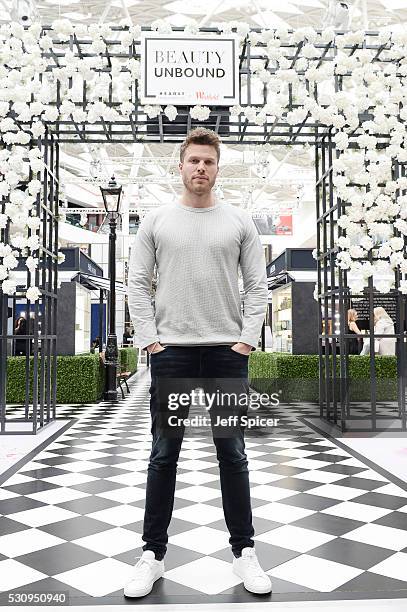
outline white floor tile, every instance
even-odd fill
[[[77,513],[54,506],[50,505],[46,506],[43,506],[15,513],[12,516],[13,519],[23,524],[33,527],[37,527],[46,525],[60,521],[70,519],[79,516]]]
[[[254,539],[273,545],[303,553],[307,552],[325,543],[335,539],[336,536],[334,536],[319,532],[290,525],[285,525],[255,537]]]
[[[140,534],[132,531],[121,528],[112,529],[74,540],[73,543],[94,551],[106,556],[114,556],[142,546],[144,543]]]
[[[268,484],[285,478],[284,476],[268,472],[260,471],[250,471],[249,478],[251,484]]]
[[[403,498],[407,498],[407,492],[396,485],[392,483],[388,483],[383,486],[376,489],[375,488],[375,493],[381,493],[389,495],[403,497]]]
[[[205,525],[223,518],[224,514],[222,508],[198,503],[173,511],[173,516],[179,519],[196,523],[199,525]]]
[[[369,572],[375,573],[395,579],[407,582],[407,554],[405,553],[399,552],[389,557],[373,567],[369,568]]]
[[[147,474],[136,472],[130,472],[130,473],[106,478],[105,480],[121,484],[124,486],[134,486],[146,482],[147,478]]]
[[[208,462],[197,459],[191,459],[189,460],[179,460],[178,465],[178,467],[186,470],[195,471],[203,470],[214,466],[215,464],[212,465]]]
[[[345,501],[347,501],[364,494],[366,491],[364,490],[346,486],[342,486],[334,484],[326,484],[315,488],[307,490],[309,494],[310,493],[319,496]]]
[[[175,496],[186,500],[198,502],[205,502],[216,498],[221,497],[221,491],[213,488],[198,485],[184,488],[176,491]]]
[[[362,526],[343,535],[342,537],[348,539],[368,544],[373,544],[377,546],[392,550],[399,551],[406,547],[407,547],[407,531],[371,523]]]
[[[60,544],[65,542],[65,540],[37,529],[27,529],[0,537],[0,549],[3,554],[11,558]]]
[[[6,560],[0,561],[0,592],[8,591],[22,586],[27,585],[47,577],[46,575],[13,559],[8,559]]]
[[[42,479],[43,480],[59,486],[66,487],[85,483],[97,480],[97,477],[82,474],[74,473],[70,473],[51,477],[47,477]]]
[[[206,457],[213,456],[213,453],[201,450],[195,449],[187,449],[185,450],[181,450],[180,456],[180,460],[202,459],[202,458]]]
[[[209,595],[214,595],[228,589],[240,583],[241,579],[233,574],[231,564],[215,558],[204,557],[192,562],[173,569],[165,573],[165,578]]]
[[[124,504],[119,506],[102,510],[88,514],[88,517],[119,527],[133,523],[143,519],[144,515],[144,509],[134,506]]]
[[[203,526],[198,528],[174,535],[169,538],[169,542],[178,546],[207,555],[227,547],[229,546],[229,535],[225,532],[207,527]]]
[[[327,472],[320,470],[309,470],[309,471],[297,474],[294,478],[299,478],[305,480],[327,484],[329,484],[344,478],[345,475],[331,472]]]
[[[257,517],[275,521],[285,524],[290,523],[315,513],[315,511],[277,503],[277,502],[272,503],[257,507],[252,510],[252,514]]]
[[[12,476],[6,481],[2,484],[2,487],[7,487],[28,482],[35,480],[35,478],[21,474],[17,473]],[[23,470],[24,472],[24,467]]]
[[[84,472],[94,469],[106,467],[102,463],[98,463],[95,461],[79,461],[69,462],[63,465],[61,468],[69,472],[77,473]]]
[[[322,592],[330,592],[363,573],[363,570],[348,566],[338,563],[304,554],[297,557],[272,569],[267,573],[278,578],[298,584]]]
[[[294,467],[306,470],[312,470],[321,468],[332,464],[326,461],[315,460],[304,458],[300,459],[296,459],[289,461],[284,461],[283,465]]]
[[[39,493],[28,494],[25,496],[34,499],[43,503],[54,504],[59,504],[64,502],[71,501],[85,497],[91,496],[89,494],[77,490],[64,487],[59,487],[59,488],[38,492]]]
[[[177,474],[176,480],[187,484],[194,485],[201,485],[205,484],[209,482],[219,481],[219,474],[213,474],[202,472],[198,472],[188,472],[180,474]]]
[[[136,487],[123,487],[125,488],[116,489],[97,494],[96,496],[99,497],[119,502],[123,504],[129,504],[140,500],[145,499],[146,493],[146,489],[140,489]]]
[[[4,500],[13,498],[14,497],[18,497],[20,496],[16,493],[9,491],[5,489],[0,488],[0,500]]]
[[[388,484],[388,480],[376,471],[369,469],[367,469],[352,475],[352,478],[364,478],[368,479],[381,481]]]
[[[350,502],[343,502],[320,511],[323,513],[366,522],[370,522],[378,519],[390,513],[391,510],[349,501]]]
[[[297,448],[285,449],[282,448],[280,453],[278,454],[280,455],[295,458],[304,458],[317,454],[317,451],[310,451],[302,450],[301,448]]]
[[[251,488],[251,496],[257,499],[261,499],[267,501],[276,501],[284,499],[292,496],[296,492],[287,488],[278,487],[278,482],[276,486],[268,485],[262,485],[256,486]]]
[[[133,566],[118,561],[118,560],[108,558],[72,570],[55,575],[54,578],[63,582],[93,597],[102,597],[123,588],[124,585],[131,577]]]

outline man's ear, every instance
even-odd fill
[[[180,171],[182,171],[183,165],[182,161],[181,163],[180,161],[178,165]]]

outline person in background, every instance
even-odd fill
[[[15,325],[14,332],[15,335],[27,335],[27,320],[22,316],[17,318]],[[15,339],[15,356],[25,356],[27,353],[27,339]]]
[[[348,325],[349,333],[354,334],[355,336],[349,339],[349,354],[359,354],[361,347],[361,340],[355,335],[357,334],[361,334],[361,331],[358,326],[356,322],[358,318],[358,312],[352,308],[347,310],[347,321]]]
[[[374,310],[374,334],[394,334],[395,330],[393,321],[387,312],[383,307],[376,307]],[[375,338],[375,353],[381,355],[395,355],[396,338]]]
[[[127,345],[132,345],[132,335],[129,327],[126,327],[124,332],[123,335],[123,345],[129,346]]]

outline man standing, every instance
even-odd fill
[[[151,357],[151,398],[150,405],[153,439],[148,471],[143,537],[143,553],[135,568],[134,576],[124,589],[125,596],[138,597],[149,594],[155,581],[163,575],[168,538],[167,530],[172,516],[176,478],[176,470],[184,428],[179,428],[177,437],[168,426],[168,402],[163,401],[163,387],[169,390],[185,391],[188,381],[195,389],[200,379],[213,391],[232,387],[248,394],[248,362],[250,351],[257,345],[267,304],[267,286],[264,253],[254,224],[249,214],[241,208],[215,201],[213,190],[219,168],[220,138],[209,129],[198,128],[191,131],[181,146],[179,167],[184,187],[181,199],[173,204],[159,207],[148,214],[140,225],[132,250],[129,265],[129,309],[134,324],[136,345],[147,349]],[[245,588],[254,593],[270,593],[271,581],[260,567],[254,549],[248,466],[245,450],[243,426],[230,427],[223,431],[213,427],[216,418],[222,414],[223,406],[211,406],[212,433],[219,463],[223,510],[234,557],[233,572],[243,579]],[[238,279],[240,265],[244,287],[244,315],[242,315]],[[151,299],[151,283],[156,265],[158,277],[154,308]],[[244,413],[247,409],[234,407],[226,409],[229,416]],[[185,416],[188,412],[188,406],[174,414]]]

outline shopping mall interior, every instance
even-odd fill
[[[407,0],[291,0],[284,4],[267,0],[0,0],[0,609],[66,606],[76,610],[120,610],[133,603],[141,610],[259,610],[403,612],[407,605],[407,344]],[[170,376],[196,376],[171,369],[187,344],[203,354],[240,343],[249,350],[227,358],[245,363],[253,424],[245,430],[245,454],[248,464],[256,571],[272,583],[272,591],[256,592],[238,572],[230,540],[232,531],[219,449],[202,420],[209,406],[196,394],[188,409],[198,420],[187,428],[179,455],[164,570],[141,598],[124,589],[136,571],[153,571],[143,555],[147,529],[146,492],[152,488],[153,378],[167,359]],[[211,215],[185,215],[186,202],[188,150],[182,144],[194,128],[206,128],[220,140],[218,171],[205,209],[231,210],[226,233],[220,223],[209,238],[188,217],[205,224]],[[198,326],[222,294],[230,306],[237,291],[239,326],[254,318],[252,276],[257,268],[266,293],[256,340],[222,335],[221,309],[215,326],[223,340],[205,339]],[[219,289],[210,265],[226,270],[228,236],[244,220],[252,228],[252,242],[242,240],[234,271]],[[164,324],[180,333],[178,339],[163,336],[163,296],[170,275],[177,320]],[[146,331],[141,330],[141,275],[147,269],[149,248],[154,249],[149,286]],[[185,221],[185,236],[172,246],[176,214]],[[201,299],[189,312],[185,304],[204,277]],[[172,231],[160,246],[149,227]],[[164,513],[163,491],[156,512]],[[213,144],[192,145],[215,152]],[[187,270],[187,289],[179,288]],[[269,399],[254,405],[260,393]]]

